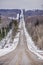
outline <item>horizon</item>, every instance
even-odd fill
[[[23,9],[15,8],[0,8],[0,10],[12,10],[16,9],[23,10]],[[43,9],[25,9],[24,10],[28,11],[26,10],[34,10],[32,11],[39,10],[43,10]]]

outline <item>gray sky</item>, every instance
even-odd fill
[[[8,8],[12,9],[14,8],[15,9],[17,8],[22,9],[20,8],[25,9],[43,9],[43,0],[0,0],[0,9],[10,9]]]

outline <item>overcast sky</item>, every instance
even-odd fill
[[[17,9],[15,8],[19,9],[17,8],[22,9],[20,8],[25,9],[43,9],[43,0],[0,0],[0,9],[10,9],[8,8],[13,9]]]

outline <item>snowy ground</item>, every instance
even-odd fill
[[[7,36],[3,38],[0,42],[0,49],[3,48],[4,48],[5,44],[8,43],[10,38],[11,38],[12,30],[10,30],[7,35]]]
[[[42,50],[38,50],[38,49],[34,44],[33,40],[32,39],[28,33],[26,29],[24,19],[23,22],[24,30],[27,42],[28,49],[36,55],[37,55],[38,59],[43,60],[43,56],[40,54],[43,54],[43,51]]]
[[[7,54],[15,49],[19,41],[19,34],[21,33],[17,33],[17,35],[15,37],[13,41],[13,43],[7,43],[3,49],[0,49],[0,56],[2,56],[6,54]]]
[[[10,30],[7,36],[2,40],[1,41],[0,43],[2,44],[1,47],[5,44],[5,40],[7,43],[2,50],[2,48],[0,48],[0,56],[2,56],[9,53],[15,49],[16,48],[19,41],[20,30],[19,30],[21,27],[21,22],[19,23],[19,27],[18,31],[19,31],[16,35],[13,41],[12,40],[11,38],[12,34],[12,30]],[[4,44],[3,45],[3,43],[4,43]]]

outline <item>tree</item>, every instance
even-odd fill
[[[35,24],[35,27],[39,25],[39,21],[38,18]]]
[[[4,30],[4,26],[2,29],[2,36],[4,39],[5,34]]]
[[[14,35],[15,36],[18,29],[18,24],[17,20],[12,20],[12,28],[13,30],[12,35],[14,39]]]
[[[0,24],[1,22],[1,15],[0,17]]]

